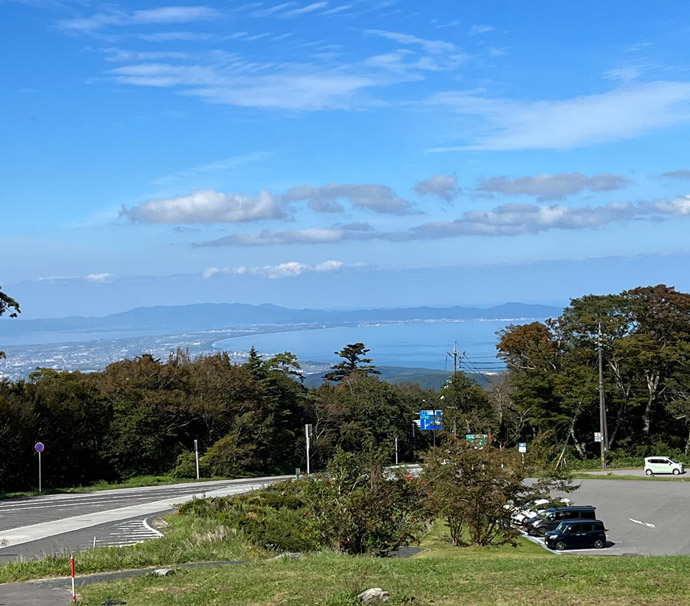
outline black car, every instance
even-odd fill
[[[555,530],[561,522],[569,520],[596,520],[595,507],[588,505],[586,506],[575,506],[545,509],[537,518],[533,518],[527,521],[525,525],[528,533],[533,536],[545,536],[548,531]]]
[[[606,546],[607,542],[605,534],[606,530],[602,521],[596,520],[578,521],[580,520],[562,521],[554,531],[550,531],[546,533],[545,542],[548,548],[560,551],[570,548],[575,548],[592,547],[600,549]]]

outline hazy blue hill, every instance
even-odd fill
[[[171,306],[142,307],[102,317],[86,317],[74,316],[65,318],[25,320],[0,318],[0,330],[6,334],[15,334],[58,331],[63,332],[137,330],[181,331],[188,330],[204,330],[265,324],[309,324],[338,325],[363,322],[401,322],[417,320],[450,320],[539,319],[558,316],[562,310],[556,307],[518,303],[509,303],[485,309],[457,306],[443,308],[424,306],[409,308],[387,308],[341,311],[333,311],[313,309],[290,309],[270,304],[254,305],[230,303]]]

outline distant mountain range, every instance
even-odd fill
[[[508,303],[486,309],[460,306],[442,307],[383,308],[345,311],[333,311],[313,309],[290,309],[270,304],[256,305],[233,303],[217,304],[197,304],[178,306],[139,307],[126,312],[99,317],[88,317],[74,316],[63,318],[29,320],[0,318],[0,333],[11,335],[42,332],[161,331],[197,331],[261,325],[276,325],[301,324],[332,326],[361,323],[421,321],[428,320],[510,320],[540,319],[559,316],[562,310],[554,306]]]

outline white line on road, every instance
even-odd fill
[[[637,520],[630,518],[629,519],[630,521],[637,524],[646,526],[650,528],[655,528],[655,525],[651,523],[648,523]]]
[[[271,482],[259,481],[257,483],[229,486],[223,489],[201,493],[171,496],[164,500],[139,504],[121,508],[98,512],[20,527],[0,532],[1,550],[9,546],[14,546],[57,535],[134,517],[145,516],[171,509],[173,504],[186,502],[203,496],[214,497],[232,495],[260,488]]]

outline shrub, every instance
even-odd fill
[[[386,471],[383,465],[386,455],[370,452],[367,456],[341,452],[337,453],[324,474],[315,475],[304,481],[303,495],[307,512],[323,542],[340,552],[355,554],[385,555],[401,546],[416,542],[419,535],[424,529],[428,516],[423,504],[423,494],[420,483],[398,471]]]

